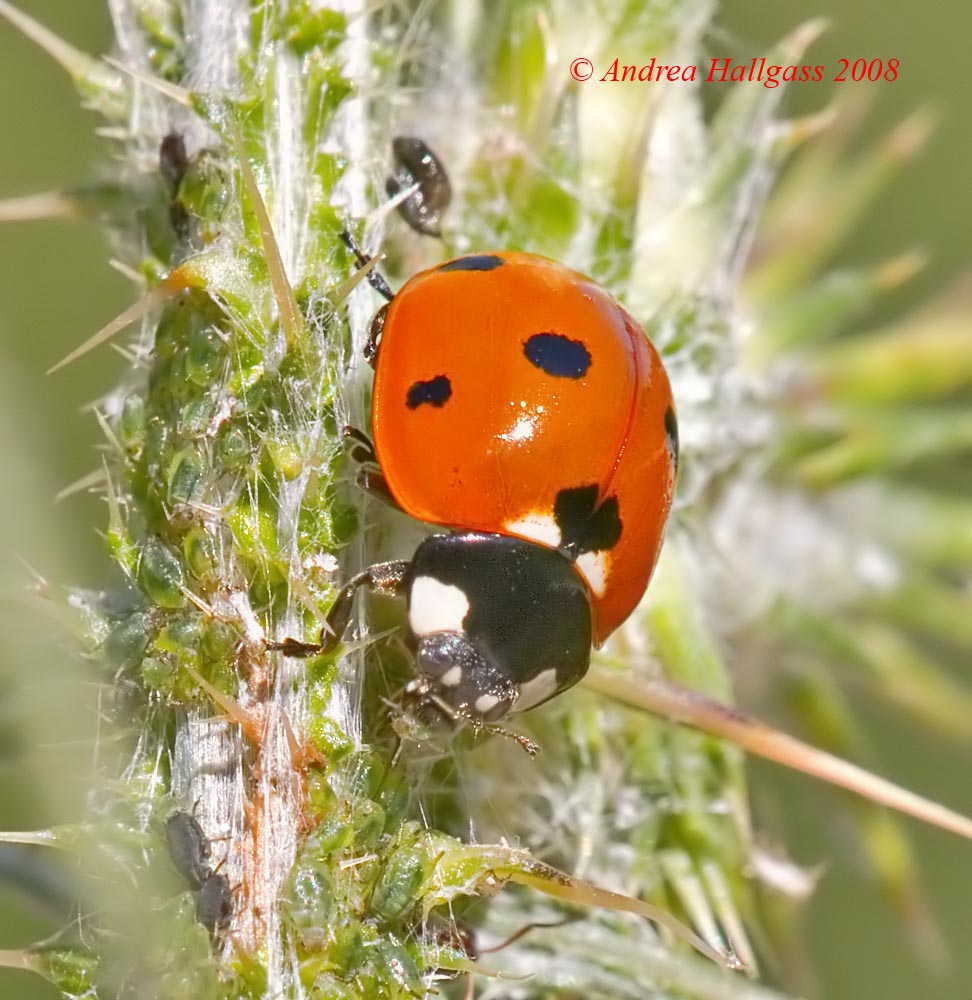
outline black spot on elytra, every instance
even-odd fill
[[[498,256],[486,254],[463,256],[443,265],[438,269],[445,272],[452,271],[491,271],[503,265],[503,260]]]
[[[679,458],[679,440],[677,419],[673,409],[670,407],[666,409],[665,418],[665,427],[666,431],[668,448],[674,464],[677,470]]]
[[[554,332],[544,332],[532,335],[524,344],[524,352],[528,360],[536,367],[552,376],[575,379],[582,378],[587,372],[591,363],[591,355],[583,343]]]
[[[616,496],[612,496],[603,502],[597,509],[588,523],[579,547],[579,552],[592,551],[604,551],[612,549],[620,540],[622,533],[622,524],[619,513],[619,504]]]
[[[439,375],[429,380],[415,382],[408,390],[406,397],[406,404],[409,409],[413,410],[424,404],[428,404],[440,408],[444,405],[451,396],[452,392],[451,383],[448,377],[444,375]]]
[[[560,490],[554,504],[554,517],[561,534],[561,547],[572,559],[584,552],[610,550],[620,540],[622,528],[617,497],[612,496],[597,506],[598,488],[596,484]]]
[[[554,506],[554,517],[560,532],[562,543],[566,546],[576,545],[583,534],[587,524],[593,514],[598,494],[598,487],[594,485],[561,489],[557,495]]]

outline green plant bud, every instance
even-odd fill
[[[298,443],[292,440],[284,439],[269,439],[267,443],[267,449],[276,470],[287,480],[296,479],[304,470],[305,455]]]

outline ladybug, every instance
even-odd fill
[[[333,604],[320,643],[312,647],[289,639],[273,647],[298,655],[334,647],[348,625],[355,592],[361,587],[405,597],[417,675],[405,692],[452,723],[492,724],[512,712],[532,708],[577,683],[588,669],[592,646],[600,645],[634,610],[650,581],[673,496],[678,452],[677,425],[669,380],[656,350],[634,319],[594,281],[552,260],[518,251],[465,255],[415,275],[395,295],[374,271],[369,279],[389,300],[373,320],[365,355],[375,370],[372,411],[373,445],[358,431],[352,456],[366,463],[358,481],[414,518],[449,530],[427,536],[411,558],[374,565],[350,580]],[[370,263],[345,234],[362,267]]]

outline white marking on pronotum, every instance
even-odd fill
[[[484,694],[477,699],[475,703],[475,708],[480,714],[484,714],[488,712],[499,703],[500,699],[496,695],[490,694]]]
[[[557,677],[556,672],[552,667],[519,686],[519,696],[514,707],[516,711],[522,711],[530,708],[549,698],[557,690]]]
[[[439,683],[445,686],[451,687],[458,686],[462,680],[463,673],[462,669],[459,665],[455,665],[439,678]]]
[[[503,526],[505,530],[512,534],[521,536],[550,547],[557,548],[561,545],[562,539],[561,531],[552,515],[538,512],[531,512],[516,520],[507,522]]]
[[[604,595],[610,570],[610,556],[608,552],[599,551],[597,552],[585,552],[576,559],[575,564],[585,579],[593,593],[600,598]]]
[[[458,587],[443,583],[431,576],[417,576],[412,584],[409,602],[409,624],[413,633],[418,636],[444,632],[462,632],[464,620],[469,611],[470,605],[466,594]]]

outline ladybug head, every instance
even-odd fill
[[[517,684],[460,632],[444,632],[419,637],[415,658],[416,667],[420,676],[413,684],[411,694],[421,693],[430,706],[451,719],[469,719],[476,723],[491,722],[501,719],[512,711],[519,695]]]

